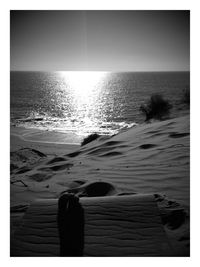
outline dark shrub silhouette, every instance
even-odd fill
[[[190,105],[190,90],[188,86],[183,92],[183,103],[188,104],[186,105]]]
[[[172,106],[167,100],[163,99],[162,95],[156,94],[155,94],[151,96],[150,100],[147,101],[146,104],[141,105],[140,108],[141,112],[145,114],[146,118],[146,122],[147,121],[153,118],[161,120],[164,117],[168,115],[169,115],[170,110],[172,107]]]
[[[84,145],[93,141],[100,137],[100,135],[96,133],[92,134],[88,135],[90,136],[85,137],[81,143],[81,146],[85,146]]]

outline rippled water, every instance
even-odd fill
[[[181,102],[184,88],[189,87],[189,72],[158,72],[134,73],[130,72],[122,73],[96,72],[11,72],[11,123],[16,126],[19,126],[66,132],[71,131],[81,135],[86,135],[90,133],[97,132],[103,134],[112,134],[124,129],[131,127],[136,123],[140,123],[144,121],[144,117],[139,110],[140,105],[154,93],[160,93],[173,104],[173,109],[170,117],[180,116],[186,112],[186,108]]]

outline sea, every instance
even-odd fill
[[[148,101],[152,94],[159,94],[169,101],[173,106],[170,113],[170,118],[182,116],[189,113],[189,108],[187,104],[183,103],[184,90],[190,88],[190,72],[98,72],[78,71],[38,72],[10,71],[10,121],[12,126],[38,129],[48,131],[52,131],[68,133],[75,133],[81,136],[86,136],[92,133],[98,133],[104,135],[112,135],[122,131],[126,130],[139,124],[143,124],[145,120],[144,114],[141,113],[140,106]]]

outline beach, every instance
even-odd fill
[[[63,192],[73,193],[80,198],[129,195],[149,194],[153,195],[159,210],[165,232],[177,256],[189,256],[190,237],[189,228],[190,156],[190,124],[189,115],[162,121],[156,121],[131,128],[113,136],[102,136],[96,140],[84,146],[80,146],[80,137],[74,135],[73,143],[69,145],[67,135],[62,133],[43,131],[15,127],[11,127],[11,234],[15,233],[22,223],[24,215],[32,202],[38,199],[58,199]]]
[[[106,10],[39,10],[10,10],[10,111],[9,115],[10,131],[10,187],[10,257],[17,257],[190,257],[190,84],[190,10]]]

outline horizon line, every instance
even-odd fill
[[[10,69],[10,72],[108,72],[115,73],[132,72],[190,72],[190,68],[189,70],[121,70],[123,71],[117,70],[14,70]]]

